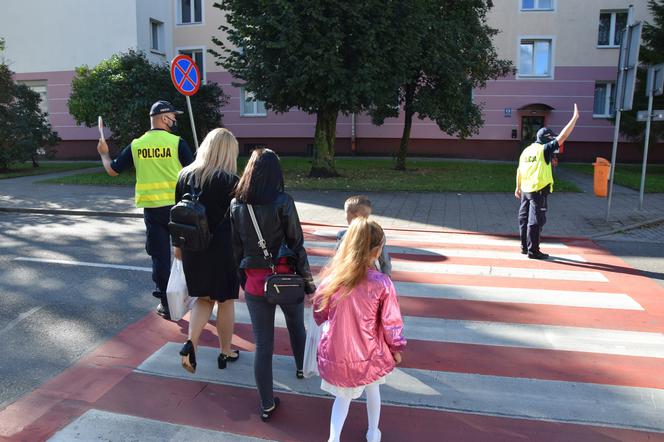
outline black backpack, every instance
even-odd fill
[[[198,201],[202,191],[196,192],[194,180],[194,174],[192,173],[189,180],[190,189],[190,193],[184,194],[182,200],[170,209],[170,216],[169,229],[174,246],[191,251],[200,251],[205,250],[209,247],[212,237],[209,227],[205,206]]]

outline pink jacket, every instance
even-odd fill
[[[392,371],[396,365],[391,352],[403,351],[407,341],[403,336],[403,322],[394,286],[389,277],[375,270],[369,270],[366,280],[353,289],[351,293],[337,304],[339,293],[332,295],[330,303],[323,311],[317,312],[318,305],[314,305],[314,317],[317,325],[329,321],[323,328],[317,356],[319,372],[322,378],[331,384],[342,387],[353,387],[370,384]],[[321,287],[326,286],[323,280]]]

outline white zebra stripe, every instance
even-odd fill
[[[497,246],[511,246],[520,248],[521,244],[519,239],[502,239],[470,234],[457,234],[441,232],[431,232],[427,234],[413,233],[409,234],[405,232],[399,233],[388,231],[386,234],[389,246],[391,240],[396,240],[404,242],[433,243],[431,244],[457,244],[474,245]],[[310,233],[316,236],[336,238],[338,230],[320,229],[316,229]],[[550,248],[568,248],[568,246],[560,242],[549,242],[545,241],[541,243],[541,247],[545,249]]]
[[[388,253],[395,254],[393,253],[412,255],[436,256],[469,258],[486,259],[500,259],[528,261],[529,258],[519,252],[511,252],[492,250],[442,248],[424,247],[411,248],[410,247],[388,245],[387,248]],[[336,243],[331,241],[304,241],[305,248],[320,248],[334,250],[336,247]],[[560,260],[582,262],[588,262],[581,255],[571,254],[551,254],[550,261]]]
[[[401,296],[424,298],[449,299],[476,301],[499,302],[532,304],[611,309],[636,310],[644,311],[643,307],[629,296],[623,293],[614,293],[579,291],[553,290],[498,287],[472,286],[420,283],[393,281],[397,292]]]
[[[648,357],[664,358],[664,334],[660,333],[549,325],[505,323],[404,316],[404,328],[406,332],[406,338],[424,341],[527,348]],[[251,324],[250,316],[245,303],[237,302],[235,306],[235,323]],[[281,310],[277,308],[275,318],[275,326],[285,328],[286,323]]]
[[[392,271],[399,271],[438,274],[500,277],[578,281],[608,282],[607,278],[599,272],[591,271],[558,270],[534,268],[500,267],[494,266],[453,264],[392,260]],[[325,266],[331,258],[320,256],[308,256],[309,262],[311,266]]]
[[[92,409],[88,411],[49,438],[49,442],[92,441],[129,441],[154,442],[187,440],[201,442],[269,442],[269,440],[183,425],[178,425],[160,421],[127,415]]]

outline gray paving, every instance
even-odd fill
[[[454,231],[468,231],[498,234],[514,234],[516,230],[516,216],[518,202],[511,193],[487,192],[471,193],[365,192],[371,197],[376,218],[386,227],[440,229]],[[616,185],[610,221],[606,221],[606,199],[596,197],[592,192],[592,178],[560,167],[557,175],[575,182],[583,191],[579,193],[555,192],[549,199],[550,208],[544,235],[586,237],[606,235],[618,230],[653,221],[664,222],[664,194],[646,194],[644,210],[638,210],[638,192]],[[42,184],[45,176],[31,176],[0,181],[0,209],[82,210],[96,212],[115,212],[137,216],[142,212],[133,206],[133,189],[129,187],[61,185]],[[350,191],[297,191],[290,192],[296,200],[301,219],[312,222],[344,224],[343,203],[347,197],[355,193]],[[655,228],[630,230],[629,240],[664,243],[664,226]],[[84,172],[76,171],[49,175],[51,177]]]

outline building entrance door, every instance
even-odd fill
[[[535,141],[537,132],[540,128],[544,126],[544,116],[523,116],[522,119],[521,141],[522,149],[529,145]]]

